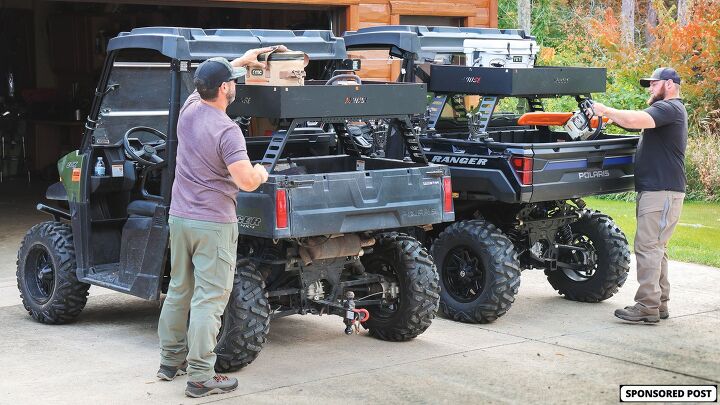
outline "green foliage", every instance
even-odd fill
[[[720,204],[716,203],[685,201],[679,223],[676,228],[668,248],[668,255],[671,260],[698,263],[712,266],[720,267]],[[630,201],[614,201],[606,199],[588,198],[586,202],[590,208],[597,209],[611,216],[626,235],[632,248],[636,228],[635,205],[634,199]]]
[[[686,158],[686,165],[688,181],[688,198],[720,201],[720,91],[720,0],[691,1],[689,23],[681,27],[676,20],[676,1],[652,0],[652,4],[658,15],[657,27],[646,30],[648,2],[637,2],[635,46],[627,46],[620,43],[620,0],[595,0],[591,2],[572,0],[533,0],[532,5],[532,33],[542,45],[537,65],[576,66],[594,66],[608,68],[607,93],[593,95],[596,100],[616,108],[635,110],[646,108],[647,91],[639,86],[638,80],[649,74],[658,66],[673,66],[683,77],[682,95],[689,113],[690,138]],[[499,28],[517,28],[517,0],[499,0]],[[571,111],[578,108],[571,100],[563,98],[546,102],[546,109],[553,111]],[[611,125],[610,133],[622,133],[627,132]],[[614,198],[629,199],[630,195],[622,195]]]

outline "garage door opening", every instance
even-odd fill
[[[256,4],[232,2],[190,1],[164,2],[172,5],[157,5],[162,2],[137,0],[131,2],[74,2],[47,0],[23,1],[4,0],[0,6],[2,43],[0,54],[0,114],[7,113],[0,124],[0,143],[5,142],[5,156],[0,155],[0,187],[10,179],[26,181],[53,180],[57,178],[56,163],[59,157],[79,147],[83,126],[104,60],[109,39],[121,32],[144,26],[167,26],[246,29],[251,28],[304,30],[309,29],[330,29],[337,35],[345,30],[345,7],[268,3]]]

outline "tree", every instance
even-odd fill
[[[621,21],[621,41],[624,46],[630,47],[634,46],[635,16],[635,0],[622,0]]]
[[[518,0],[517,5],[518,22],[519,28],[525,30],[526,33],[530,34],[531,30],[531,0]]]
[[[645,43],[647,47],[651,46],[655,40],[655,36],[653,30],[657,27],[658,21],[658,17],[657,12],[653,4],[653,0],[647,0],[647,8],[645,30]]]
[[[692,0],[677,0],[677,21],[679,26],[683,27],[687,26],[689,21],[691,4]]]

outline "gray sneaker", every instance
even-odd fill
[[[659,309],[659,318],[664,320],[669,318],[669,312],[668,308],[667,303],[664,302],[660,304]]]
[[[238,387],[238,379],[218,374],[216,376],[204,382],[187,382],[185,393],[187,396],[196,398],[216,394],[228,393],[234,390]]]
[[[627,321],[636,322],[656,323],[659,322],[659,315],[657,310],[653,311],[635,304],[634,306],[628,306],[623,309],[619,309],[615,310],[614,315],[619,318]]]
[[[172,381],[175,377],[185,375],[187,371],[188,362],[183,362],[180,366],[174,367],[161,364],[159,369],[157,373],[157,377],[162,380],[168,381]]]

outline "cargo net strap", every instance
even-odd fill
[[[533,112],[544,111],[544,107],[541,100],[538,98],[528,98],[528,107],[531,112]]]
[[[400,128],[407,151],[409,156],[413,162],[427,164],[428,161],[422,149],[417,132],[414,130],[411,119],[407,118],[400,121]]]
[[[483,96],[477,109],[472,114],[468,114],[468,124],[470,135],[469,139],[474,141],[481,140],[487,140],[488,138],[487,129],[493,112],[498,102],[498,97],[490,96]]]
[[[268,173],[272,173],[272,172],[281,156],[288,139],[298,124],[298,120],[294,120],[291,124],[287,131],[273,131],[270,142],[261,162],[267,169]]]

